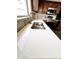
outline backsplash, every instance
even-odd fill
[[[19,32],[24,26],[28,24],[31,20],[30,18],[25,18],[17,20],[17,32]]]

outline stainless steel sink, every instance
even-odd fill
[[[31,28],[34,29],[45,29],[44,25],[42,24],[44,23],[38,22],[34,22]]]

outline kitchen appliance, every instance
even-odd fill
[[[52,15],[50,14],[56,14],[56,8],[48,8],[47,14],[48,14]]]

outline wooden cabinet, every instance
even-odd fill
[[[48,8],[48,7],[47,3],[44,3],[43,8],[43,12],[46,13]]]
[[[61,4],[59,3],[57,7],[57,12],[56,12],[58,15],[61,9]]]
[[[47,13],[47,11],[49,7],[52,8],[57,8],[57,12],[56,13],[58,14],[61,8],[61,2],[50,1],[42,0],[32,0],[32,11],[43,12],[43,13]]]
[[[32,0],[32,11],[38,11],[38,4],[39,2],[38,1],[40,0]]]
[[[61,8],[61,3],[60,2],[56,2],[44,1],[39,1],[39,10],[37,10],[45,13],[46,13],[49,7],[52,8],[56,8],[57,10],[57,12],[58,14]]]
[[[48,7],[50,7],[57,8],[57,4],[59,3],[53,2],[47,2]]]

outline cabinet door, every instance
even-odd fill
[[[38,11],[38,0],[32,0],[32,10],[34,11]]]
[[[46,3],[44,3],[43,7],[44,5],[43,9],[43,12],[46,13],[47,13],[48,8],[48,4]]]
[[[61,4],[59,3],[57,7],[57,12],[55,13],[59,14],[61,8]]]

